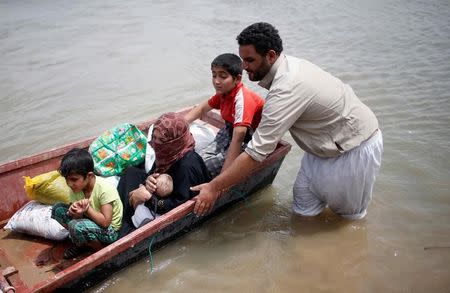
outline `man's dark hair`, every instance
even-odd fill
[[[218,56],[213,60],[211,64],[211,68],[217,66],[221,67],[227,71],[228,73],[234,77],[237,77],[238,75],[242,75],[243,68],[242,67],[242,61],[239,56],[236,55],[231,53],[226,53]]]
[[[64,177],[75,174],[78,175],[82,175],[85,179],[89,172],[94,172],[94,163],[92,158],[88,151],[84,149],[77,148],[73,148],[63,156],[58,172]]]
[[[282,41],[278,33],[278,31],[275,27],[268,23],[263,22],[259,22],[251,25],[246,28],[237,36],[237,40],[239,45],[254,45],[256,52],[264,57],[268,52],[270,50],[274,50],[278,56],[283,50]]]

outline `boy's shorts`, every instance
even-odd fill
[[[111,225],[106,229],[99,226],[94,222],[88,218],[76,219],[71,218],[67,213],[68,211],[69,205],[62,203],[56,203],[52,208],[52,218],[59,222],[60,224],[68,229],[70,238],[77,246],[81,246],[85,245],[90,242],[94,241],[98,241],[104,244],[108,244],[112,243],[117,240],[118,236],[118,231],[114,230]]]
[[[219,130],[213,142],[211,143],[200,152],[200,155],[203,159],[205,163],[206,167],[210,174],[211,178],[215,177],[220,173],[224,163],[227,151],[229,147],[231,139],[229,126],[225,126]]]
[[[372,197],[372,192],[376,176],[380,168],[383,149],[382,133],[379,129],[374,135],[359,146],[338,157],[332,158],[323,158],[307,153],[302,157],[300,169],[293,187],[293,211],[298,214],[305,216],[314,216],[319,214],[327,206],[336,213],[346,218],[353,219],[360,219],[365,216],[367,207]]]

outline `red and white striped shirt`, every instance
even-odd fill
[[[208,101],[209,106],[216,109],[220,109],[221,115],[224,120],[233,124],[233,127],[239,126],[243,126],[251,128],[255,130],[261,119],[261,115],[264,104],[264,100],[257,94],[244,86],[242,82],[241,82],[226,95],[218,94],[211,97]]]

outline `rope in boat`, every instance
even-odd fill
[[[150,273],[154,272],[153,271],[153,257],[152,253],[151,248],[156,237],[159,232],[159,231],[153,236],[152,237],[149,244],[148,251],[149,249],[150,265]]]

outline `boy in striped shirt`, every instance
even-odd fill
[[[199,118],[210,110],[215,109],[220,110],[221,116],[225,121],[225,125],[217,134],[214,141],[200,152],[200,153],[211,176],[214,177],[227,168],[231,163],[243,150],[261,120],[261,114],[264,104],[264,100],[257,94],[244,86],[241,80],[243,67],[241,59],[236,54],[226,53],[218,56],[211,62],[212,82],[216,92],[214,96],[196,106],[185,116],[186,120],[190,123]]]

